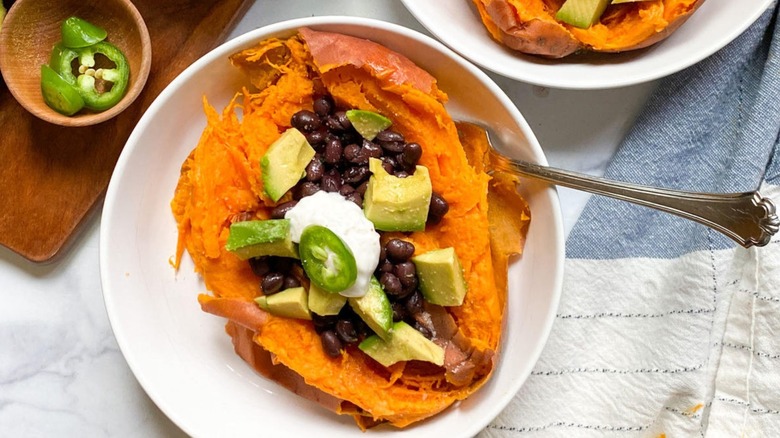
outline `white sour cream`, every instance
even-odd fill
[[[373,224],[365,216],[361,208],[337,193],[320,191],[312,195],[302,198],[297,204],[285,214],[285,218],[291,220],[291,241],[298,243],[304,229],[310,225],[319,225],[328,228],[342,239],[350,249],[355,257],[357,268],[357,277],[355,283],[347,289],[339,293],[343,296],[350,297],[359,297],[365,295],[368,289],[370,279],[377,266],[380,252],[380,244],[379,235],[375,230]]]

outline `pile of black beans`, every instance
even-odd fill
[[[375,276],[383,287],[392,306],[394,322],[405,321],[430,339],[433,335],[428,328],[418,323],[420,313],[423,311],[423,297],[418,288],[418,278],[415,264],[410,260],[415,250],[414,245],[410,242],[399,239],[389,239],[381,249],[379,263],[375,272]]]
[[[277,205],[271,212],[271,218],[280,219],[303,197],[309,196],[321,190],[338,193],[361,207],[370,174],[368,167],[369,158],[380,158],[386,172],[402,178],[412,175],[422,154],[420,144],[406,142],[403,135],[390,129],[380,132],[373,141],[365,140],[354,128],[343,110],[338,110],[330,96],[324,95],[314,100],[313,111],[303,110],[293,114],[291,125],[303,133],[316,153],[306,169],[306,176],[292,189],[293,200]],[[379,262],[375,274],[391,302],[394,322],[404,320],[429,338],[433,337],[430,329],[418,323],[416,318],[423,310],[423,297],[419,290],[415,266],[410,260],[415,250],[412,243],[399,239],[390,239],[381,249]],[[339,357],[344,347],[357,344],[373,333],[349,305],[345,305],[338,315],[324,316],[312,314],[313,324],[320,337],[324,351],[331,357]],[[278,257],[257,257],[249,260],[253,272],[260,277],[264,295],[270,295],[288,288],[300,286],[300,261]],[[432,193],[427,220],[428,224],[438,224],[450,208],[447,201],[437,193]]]
[[[299,276],[302,275],[302,268],[297,260],[285,257],[267,256],[262,256],[249,259],[250,266],[255,275],[261,278],[261,285],[264,295],[271,295],[286,289],[302,286]],[[300,269],[294,269],[297,263]]]
[[[418,323],[416,317],[424,310],[423,303],[423,296],[417,288],[418,282],[415,265],[410,261],[415,249],[412,243],[399,239],[391,239],[381,248],[379,265],[374,273],[383,287],[392,307],[394,322],[403,320],[421,332],[426,338],[431,338],[432,334],[429,328]],[[338,315],[326,316],[312,315],[315,329],[320,336],[324,351],[331,357],[338,357],[345,346],[357,344],[373,333],[370,329],[352,309],[349,305],[345,305]]]
[[[337,192],[361,207],[370,174],[368,166],[369,158],[381,159],[385,171],[398,177],[403,178],[413,174],[422,154],[422,148],[418,143],[406,142],[402,134],[391,129],[383,130],[371,141],[364,138],[354,129],[344,110],[337,109],[331,96],[323,95],[313,101],[313,111],[302,110],[294,114],[291,119],[291,126],[302,132],[311,146],[315,149],[316,154],[307,167],[305,176],[292,190],[294,201],[322,190],[329,192]],[[433,223],[438,222],[448,210],[447,202],[438,194],[433,194],[429,211],[429,220]],[[292,208],[282,203],[281,208]]]

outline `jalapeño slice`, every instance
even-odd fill
[[[311,281],[320,288],[332,293],[337,293],[350,287],[355,282],[357,275],[357,268],[355,258],[350,249],[341,238],[327,228],[319,225],[310,225],[304,229],[300,237],[299,250],[301,260],[304,270]]]
[[[72,16],[67,19],[62,23],[61,30],[62,41],[65,47],[72,48],[81,48],[90,46],[104,40],[107,36],[106,30],[100,27],[78,17]]]
[[[83,108],[85,103],[78,91],[55,71],[47,65],[43,65],[41,69],[41,89],[43,98],[47,105],[59,113],[70,116],[74,114]]]

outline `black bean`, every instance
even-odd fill
[[[350,130],[352,126],[344,111],[338,111],[330,115],[325,118],[325,123],[328,128],[332,131],[338,132],[342,132]]]
[[[308,182],[303,182],[300,186],[299,192],[300,198],[312,195],[320,190],[320,186],[315,183],[307,181]]]
[[[368,181],[365,181],[359,185],[356,189],[356,193],[358,193],[362,196],[364,196],[367,189],[368,183]]]
[[[393,318],[393,322],[397,322],[403,320],[407,317],[407,312],[405,306],[400,302],[394,302],[392,304]]]
[[[339,123],[338,118],[333,115],[330,115],[324,118],[324,123],[327,128],[332,132],[340,132],[344,130],[344,127]]]
[[[349,168],[344,172],[343,177],[345,182],[353,184],[359,183],[365,180],[370,176],[370,172],[368,167],[362,166],[355,166]]]
[[[409,143],[404,146],[404,148],[400,155],[399,153],[398,159],[399,163],[403,165],[405,168],[410,169],[415,167],[419,161],[422,155],[422,149],[420,145],[416,143]]]
[[[307,165],[306,170],[306,181],[316,182],[320,181],[324,173],[324,168],[323,164],[320,160],[315,158]]]
[[[354,325],[351,320],[345,319],[340,319],[336,324],[336,333],[342,342],[349,344],[356,343],[358,340],[358,335]]]
[[[362,152],[371,158],[379,158],[383,156],[383,151],[381,147],[374,143],[366,139],[364,139],[362,143]]]
[[[408,261],[401,263],[397,264],[394,269],[394,273],[398,278],[401,283],[404,287],[408,287],[412,285],[416,285],[417,280],[416,275],[416,268],[414,263]]]
[[[284,276],[283,289],[287,289],[291,288],[300,287],[301,283],[296,277],[292,275]]]
[[[379,142],[404,142],[405,140],[402,134],[392,130],[388,129],[380,132],[376,135],[375,140]]]
[[[320,116],[324,117],[328,115],[332,112],[334,105],[332,99],[328,96],[323,96],[313,101],[313,108],[315,113]]]
[[[346,160],[355,163],[358,158],[360,153],[361,147],[357,144],[353,143],[346,146],[343,151],[343,155]]]
[[[379,280],[385,291],[388,295],[395,296],[402,292],[402,286],[400,281],[398,277],[391,273],[386,272],[382,274]]]
[[[334,115],[338,120],[339,124],[342,126],[345,131],[349,130],[353,127],[352,126],[351,122],[347,116],[345,111],[337,111]]]
[[[317,328],[321,328],[326,330],[334,328],[339,318],[337,315],[329,315],[325,316],[319,315],[315,313],[312,313],[312,321],[316,329]]]
[[[323,142],[327,137],[327,131],[323,129],[319,129],[305,134],[307,141],[312,147],[315,147],[323,143]]]
[[[329,192],[339,192],[342,184],[341,181],[341,176],[337,174],[336,175],[330,174],[326,174],[322,177],[321,184],[322,190]]]
[[[381,265],[385,260],[386,262],[386,245],[382,244],[380,244],[380,253],[379,258],[380,262],[379,265]]]
[[[381,261],[378,266],[378,270],[381,272],[391,272],[395,269],[393,263],[388,260],[385,260],[379,259],[383,261]]]
[[[389,153],[397,154],[403,151],[404,146],[404,142],[381,142],[379,143],[382,148]]]
[[[323,349],[327,355],[333,358],[339,357],[341,353],[342,344],[337,335],[333,330],[327,330],[320,333],[321,342]]]
[[[355,192],[355,188],[352,186],[348,184],[343,184],[339,190],[339,194],[343,195],[341,196],[346,196],[350,194]]]
[[[292,126],[305,133],[311,132],[317,130],[321,126],[321,122],[319,117],[314,112],[307,110],[301,110],[296,113],[292,116],[291,121]]]
[[[423,311],[423,295],[418,291],[416,291],[410,295],[406,301],[406,309],[411,315],[415,315]]]
[[[249,263],[253,273],[259,277],[266,275],[270,270],[268,259],[265,255],[261,257],[255,257],[249,259]]]
[[[261,286],[263,290],[264,295],[270,295],[278,292],[282,289],[284,281],[284,275],[279,272],[270,272],[264,276],[261,282]]]
[[[283,203],[276,206],[272,209],[270,214],[272,219],[283,219],[286,213],[296,205],[297,205],[297,201],[289,201],[284,203]]]
[[[415,248],[412,243],[399,239],[391,239],[385,245],[387,257],[391,261],[397,263],[405,262],[414,254]]]
[[[394,173],[395,176],[399,178],[405,178],[409,176],[409,173],[406,171],[402,170]]]
[[[433,192],[431,198],[429,209],[429,216],[439,217],[440,218],[444,216],[449,210],[449,206],[446,200],[435,192]]]
[[[417,290],[418,282],[417,278],[416,276],[410,277],[406,285],[403,285],[403,288],[401,292],[398,296],[398,298],[406,298]]]
[[[349,162],[356,165],[367,165],[369,161],[369,156],[368,152],[361,147],[360,146],[358,150],[353,156],[351,153],[351,159],[348,159]]]
[[[363,208],[363,199],[361,195],[357,192],[353,192],[346,195],[345,199],[356,204],[358,207]]]
[[[331,164],[340,163],[343,151],[341,141],[336,138],[327,139],[326,142],[324,154],[325,162]]]

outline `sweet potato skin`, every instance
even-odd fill
[[[601,20],[588,29],[581,29],[556,21],[554,15],[564,0],[473,0],[482,21],[493,38],[509,48],[519,52],[551,58],[562,58],[577,52],[584,51],[612,53],[643,49],[664,40],[676,30],[700,7],[704,0],[657,0],[609,6]]]

